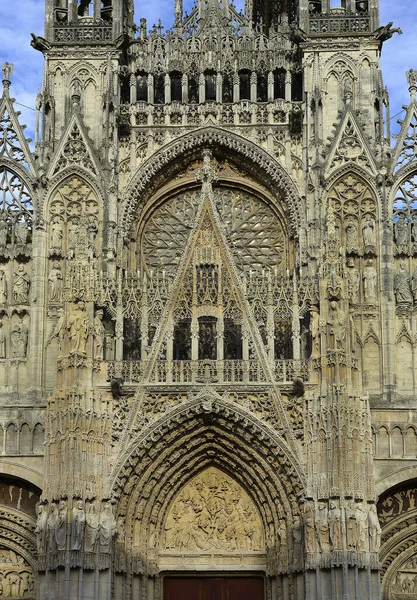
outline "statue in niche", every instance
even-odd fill
[[[377,274],[376,270],[373,265],[372,260],[368,260],[367,265],[363,270],[364,292],[364,297],[366,302],[374,302],[376,299],[376,294]]]
[[[2,215],[0,219],[0,249],[5,248],[7,243],[8,225],[6,221],[4,216]]]
[[[330,328],[329,332],[333,339],[332,349],[335,350],[341,349],[344,347],[344,343],[346,335],[346,316],[344,311],[339,306],[337,300],[332,300],[329,304],[329,312],[328,323]]]
[[[0,318],[0,359],[2,358],[6,358],[6,357],[5,336],[3,326],[3,322]]]
[[[372,251],[375,247],[375,237],[374,224],[370,217],[366,215],[365,221],[362,227],[363,244],[364,244],[365,251]]]
[[[99,360],[103,360],[104,341],[105,333],[105,329],[102,321],[103,317],[103,310],[100,309],[96,311],[93,324],[94,346],[94,358]]]
[[[412,225],[412,238],[413,242],[417,243],[417,220],[414,220],[413,224]]]
[[[349,221],[346,227],[346,252],[358,252],[357,227],[354,221]]]
[[[315,518],[314,507],[312,503],[306,502],[304,510],[304,519],[305,541],[306,551],[309,553],[315,553],[317,549],[316,545],[316,541]]]
[[[88,323],[87,314],[85,308],[85,304],[83,301],[79,301],[75,308],[71,312],[68,318],[67,327],[69,331],[70,343],[70,352],[73,353],[85,354],[86,350],[86,345],[88,330]]]
[[[318,308],[316,306],[312,306],[310,312],[310,319],[311,317],[310,323],[312,342],[312,357],[315,358],[320,356],[320,317]]]
[[[336,500],[331,500],[330,503],[329,513],[330,535],[331,542],[333,550],[343,550],[341,531],[341,510]]]
[[[285,519],[280,517],[278,527],[278,532],[280,544],[280,550],[278,559],[279,565],[280,570],[284,570],[287,568],[288,556],[287,528]]]
[[[411,287],[410,276],[406,268],[406,264],[403,260],[400,264],[400,268],[396,272],[394,278],[394,290],[397,304],[412,304],[413,298],[411,292]]]
[[[9,585],[9,592],[10,596],[15,598],[19,596],[20,578],[18,574],[16,573],[10,573],[7,577]]]
[[[84,537],[84,533],[86,521],[86,516],[82,500],[78,500],[72,510],[71,538],[71,550],[81,550],[83,545]]]
[[[107,502],[104,506],[100,513],[100,529],[99,533],[100,547],[101,551],[107,552],[110,550],[111,542],[113,537],[116,533],[116,520],[115,520],[110,502]]]
[[[359,301],[360,275],[359,270],[355,266],[353,258],[348,260],[347,280],[348,278],[348,296],[349,302],[356,305]]]
[[[59,508],[56,523],[55,535],[56,539],[56,545],[58,550],[66,550],[66,535],[67,515],[68,511],[66,502],[63,500],[60,501]]]
[[[27,242],[28,229],[28,225],[25,219],[23,218],[22,220],[17,222],[15,225],[14,234],[15,240],[15,244],[21,246],[25,246]]]
[[[368,528],[369,536],[370,552],[379,552],[380,548],[381,540],[381,528],[378,517],[376,505],[372,504],[369,509],[368,518]]]
[[[25,325],[21,317],[18,322],[13,326],[10,337],[11,341],[11,345],[12,357],[17,358],[25,358],[27,349],[28,337],[28,329]]]
[[[293,569],[301,569],[303,565],[303,558],[302,535],[302,526],[300,517],[296,514],[293,519],[292,529],[293,537]]]
[[[408,224],[405,218],[404,214],[400,214],[398,221],[396,222],[394,226],[395,240],[397,247],[401,248],[408,245],[409,237]]]
[[[75,254],[75,250],[77,245],[79,232],[79,228],[78,223],[74,222],[70,222],[68,229],[68,250],[67,255],[68,259],[74,258]]]
[[[48,282],[49,302],[60,302],[61,298],[62,283],[63,277],[59,262],[55,261],[51,270],[48,277]]]
[[[414,303],[416,303],[417,305],[417,266],[416,266],[413,272],[411,283],[412,295],[413,295]]]
[[[38,513],[35,531],[37,535],[37,545],[38,553],[43,553],[46,549],[47,526],[48,518],[48,514],[43,504],[39,504],[37,511]]]
[[[357,539],[357,550],[360,552],[367,552],[367,532],[368,528],[367,519],[367,513],[364,507],[362,501],[356,505],[355,517],[356,515],[357,531],[358,534]]]
[[[347,549],[350,551],[355,551],[357,547],[358,539],[358,530],[357,526],[355,505],[353,500],[350,500],[346,508],[347,534]]]
[[[7,281],[6,276],[4,270],[0,270],[0,304],[3,304],[7,303]]]
[[[17,270],[14,274],[13,290],[13,294],[14,302],[20,304],[28,304],[28,299],[30,284],[30,278],[26,270],[24,265],[18,264]]]
[[[86,513],[85,537],[84,544],[84,550],[87,552],[94,552],[96,549],[100,526],[100,520],[94,503],[91,503],[88,507]]]
[[[65,310],[61,308],[57,310],[58,318],[56,325],[52,329],[47,340],[46,345],[47,347],[51,343],[53,339],[57,339],[59,349],[61,350],[63,349],[63,345],[65,330]]]
[[[95,240],[97,233],[97,227],[94,223],[90,223],[87,228],[88,248],[89,253],[89,257],[92,258],[94,257],[96,252],[95,247]]]
[[[318,514],[316,523],[317,533],[321,553],[330,553],[330,536],[329,527],[328,510],[326,502],[318,502]]]
[[[47,523],[47,530],[48,548],[50,552],[56,551],[56,526],[58,519],[58,515],[56,503],[52,503],[50,507]]]
[[[56,221],[51,224],[50,243],[51,253],[58,254],[56,255],[61,255],[62,249],[63,232],[63,228],[61,222]]]

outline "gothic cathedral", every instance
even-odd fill
[[[197,0],[189,14],[174,0],[172,29],[134,21],[133,0],[46,0],[45,38],[32,33],[32,46],[45,56],[43,87],[38,96],[34,151],[27,140],[12,98],[13,64],[3,64],[0,123],[0,599],[47,600],[417,600],[417,69],[406,72],[410,100],[395,146],[391,146],[389,99],[380,70],[381,47],[399,30],[380,25],[378,0],[297,0],[246,0],[244,13],[227,0]]]

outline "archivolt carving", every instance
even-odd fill
[[[168,513],[165,525],[163,548],[168,551],[176,551],[196,553],[203,551],[213,552],[226,551],[239,551],[243,552],[263,550],[264,546],[262,524],[257,509],[248,495],[240,486],[227,475],[212,467],[199,474],[185,486],[173,503]]]
[[[123,230],[127,233],[140,203],[142,206],[146,199],[143,194],[145,188],[150,196],[153,192],[152,179],[169,164],[180,157],[189,156],[200,153],[202,146],[222,146],[242,157],[243,156],[249,171],[252,165],[256,164],[255,174],[258,178],[262,170],[270,181],[279,188],[284,196],[284,202],[289,208],[291,223],[294,232],[298,231],[305,221],[304,210],[297,189],[281,165],[265,152],[254,144],[231,132],[215,128],[202,128],[196,133],[186,135],[170,143],[146,161],[143,165],[133,176],[127,188],[121,215],[121,223]]]

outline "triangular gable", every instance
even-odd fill
[[[347,163],[354,163],[366,169],[370,170],[374,175],[378,172],[368,142],[364,136],[358,123],[356,117],[351,108],[348,108],[345,113],[336,131],[335,137],[331,145],[326,162],[326,171],[328,172],[338,168]]]
[[[399,120],[401,127],[400,133],[393,136],[397,140],[393,155],[392,163],[394,172],[412,163],[417,163],[417,102],[413,99],[407,110],[404,120]]]
[[[23,131],[26,126],[21,126],[18,118],[21,112],[16,112],[13,105],[14,101],[9,95],[9,85],[4,85],[3,95],[0,100],[0,160],[3,158],[19,163],[34,176],[36,176],[36,170],[33,157]],[[6,84],[11,83],[6,80]]]
[[[94,151],[93,146],[88,136],[86,129],[78,112],[74,112],[58,145],[56,153],[50,165],[48,172],[49,177],[52,177],[64,169],[71,166],[81,166],[88,170],[95,175],[100,173],[99,163]]]

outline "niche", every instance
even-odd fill
[[[222,89],[222,102],[225,103],[229,103],[233,102],[233,84],[231,76],[228,74],[224,74],[223,76]]]
[[[217,356],[217,335],[216,328],[217,320],[215,317],[206,316],[198,318],[199,328],[198,353],[199,360],[216,360]]]
[[[144,73],[138,73],[136,79],[136,101],[142,101],[146,102],[148,98],[148,88],[147,75]]]
[[[285,99],[285,79],[286,73],[284,69],[274,70],[274,99],[278,99],[280,98]]]
[[[250,71],[246,70],[243,70],[239,72],[239,82],[240,100],[250,100]]]
[[[182,98],[182,78],[181,73],[177,72],[173,72],[170,74],[171,90],[171,101],[173,102],[178,101],[176,102],[181,102]]]
[[[205,75],[205,99],[208,101],[215,101],[216,99],[216,75],[215,73],[211,71],[212,72],[206,72]]]
[[[175,327],[174,332],[173,359],[176,360],[191,360],[191,322],[189,319],[180,321]]]

